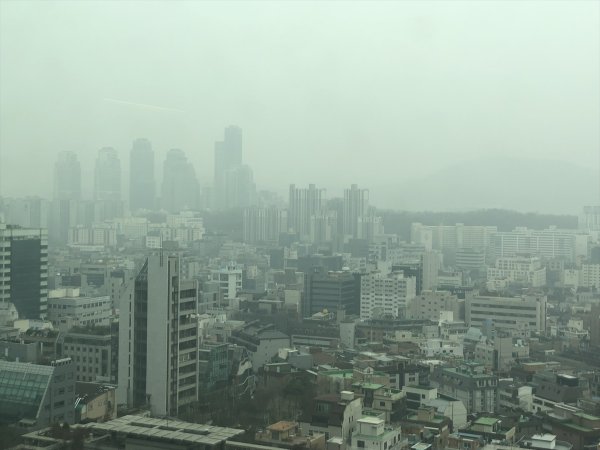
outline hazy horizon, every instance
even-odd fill
[[[370,189],[374,205],[402,209],[409,185],[422,183],[457,166],[502,159],[562,162],[582,181],[580,202],[598,201],[597,183],[600,143],[600,3],[583,1],[529,2],[128,2],[4,2],[0,3],[0,196],[47,195],[52,186],[53,166],[59,151],[76,151],[82,164],[84,193],[90,194],[94,160],[100,147],[116,148],[126,181],[132,140],[144,136],[152,142],[159,181],[165,154],[171,148],[182,148],[195,166],[201,186],[212,183],[214,142],[221,139],[226,125],[238,124],[244,131],[244,162],[252,167],[257,187],[285,194],[288,184],[318,184],[337,197],[351,182]],[[503,173],[493,173],[490,178],[501,178]]]

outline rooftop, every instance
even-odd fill
[[[479,417],[474,423],[479,425],[483,425],[490,426],[495,424],[500,421],[498,420],[500,419],[489,417]]]
[[[268,426],[267,429],[271,431],[277,431],[281,432],[290,430],[295,428],[297,424],[298,423],[286,421],[280,421],[278,422]]]
[[[160,419],[133,415],[129,415],[103,423],[91,423],[84,426],[94,432],[123,433],[130,437],[141,437],[158,441],[167,441],[191,444],[202,444],[208,446],[215,446],[235,436],[243,434],[245,430],[184,422],[176,420]]]

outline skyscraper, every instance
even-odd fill
[[[289,225],[292,230],[300,235],[301,239],[307,240],[310,236],[311,224],[311,217],[321,212],[325,205],[325,190],[316,188],[315,184],[310,184],[308,189],[302,188],[297,188],[293,183],[289,189]]]
[[[104,147],[99,150],[95,165],[94,196],[94,200],[121,200],[121,168],[119,158],[114,148],[110,147]]]
[[[224,132],[224,140],[215,142],[214,166],[215,209],[224,209],[227,207],[226,203],[227,199],[226,186],[226,172],[239,166],[242,165],[242,129],[236,126],[228,126]]]
[[[48,251],[47,246],[47,232],[42,229],[26,229],[0,223],[0,302],[12,302],[17,310],[20,318],[27,318],[34,319],[45,318],[47,307],[47,277],[48,273],[47,262]]]
[[[198,207],[199,187],[194,167],[188,160],[184,152],[179,149],[171,149],[167,154],[163,168],[162,194],[161,203],[162,208],[170,212],[176,213],[186,209],[195,209]]]
[[[77,224],[79,203],[81,199],[81,168],[77,156],[74,152],[64,151],[59,154],[54,169],[54,199],[52,203],[50,225],[49,229],[50,237],[54,240],[62,243],[66,243],[68,239],[68,228]]]
[[[361,223],[369,212],[369,191],[366,189],[359,189],[357,184],[353,184],[350,189],[345,189],[344,192],[343,215],[344,234],[356,238],[360,237],[361,234],[359,230],[359,218]]]
[[[116,217],[122,216],[121,183],[121,167],[119,158],[117,152],[112,147],[106,147],[99,150],[95,166],[94,189],[94,199],[99,210],[99,215],[98,219],[102,221]]]
[[[224,198],[223,209],[240,208],[246,208],[255,204],[256,190],[252,171],[250,167],[246,165],[241,165],[234,168],[228,169],[224,174],[223,186],[225,195]]]
[[[154,153],[150,141],[146,139],[141,138],[134,140],[130,154],[130,174],[129,181],[130,187],[129,198],[130,196],[129,208],[132,212],[140,209],[145,209],[152,210],[155,206],[155,189],[154,166]]]
[[[55,164],[54,173],[54,199],[77,200],[81,199],[81,168],[77,156],[74,152],[65,151],[58,154],[58,158]]]
[[[162,253],[150,255],[133,280],[127,284],[120,297],[118,391],[119,403],[126,403],[131,407],[149,406],[153,415],[176,415],[198,399],[198,309],[198,287],[196,281],[181,281],[179,256],[166,256]]]

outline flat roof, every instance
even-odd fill
[[[294,422],[284,421],[280,421],[278,422],[268,426],[267,429],[271,431],[286,431],[292,429],[296,427],[296,423]]]
[[[493,425],[498,422],[499,422],[499,419],[495,418],[487,417],[479,417],[475,422],[475,424],[488,425]]]
[[[371,416],[364,416],[359,419],[358,418],[358,422],[372,424],[379,424],[384,422],[384,420],[380,418]]]
[[[555,440],[557,436],[552,434],[546,433],[542,434],[534,434],[531,438],[532,440],[551,441]]]
[[[106,422],[100,423],[91,423],[84,426],[94,431],[101,431],[123,433],[132,437],[149,438],[159,441],[172,441],[190,443],[197,443],[209,446],[215,446],[235,436],[243,434],[245,430],[192,423],[176,420],[162,419],[133,415],[129,415]]]

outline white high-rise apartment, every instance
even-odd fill
[[[510,283],[518,282],[527,284],[532,287],[541,287],[546,285],[546,268],[542,266],[541,260],[537,257],[521,256],[505,257],[496,259],[495,267],[489,267],[487,270],[487,281],[505,280]]]
[[[121,295],[120,303],[118,389],[119,403],[126,403],[131,407],[149,407],[152,413],[159,416],[176,415],[188,405],[198,399],[198,320],[197,316],[198,290],[197,281],[182,281],[180,277],[180,259],[176,256],[168,256],[161,253],[150,256],[136,276],[127,284]]]
[[[308,188],[297,188],[292,184],[289,189],[289,226],[293,231],[298,233],[302,239],[308,240],[310,232],[311,217],[321,212],[325,205],[325,189],[318,189],[314,184],[310,184]]]
[[[361,277],[360,310],[360,315],[361,319],[370,319],[379,315],[388,315],[396,317],[407,307],[416,295],[416,279],[413,277],[405,277],[402,272],[396,272],[385,274],[379,272],[375,272]]]
[[[543,230],[533,230],[522,227],[519,227],[512,231],[508,232],[498,232],[493,238],[492,243],[494,256],[497,258],[508,256],[514,256],[520,253],[528,253],[532,255],[551,259],[556,258],[574,261],[579,257],[587,257],[588,248],[588,244],[591,239],[590,234],[576,230],[562,230],[554,228],[550,228]]]
[[[362,224],[367,221],[366,216],[369,215],[369,191],[366,189],[359,189],[357,184],[353,184],[350,189],[345,189],[344,192],[343,215],[343,224],[344,234],[355,238],[362,237],[361,234],[363,234],[361,230]]]
[[[453,225],[437,225],[431,226],[418,223],[411,223],[411,240],[413,243],[422,244],[427,248],[441,251],[448,250],[454,251],[461,248],[467,248],[485,250],[490,246],[492,237],[497,233],[497,226],[471,226],[460,223]]]

